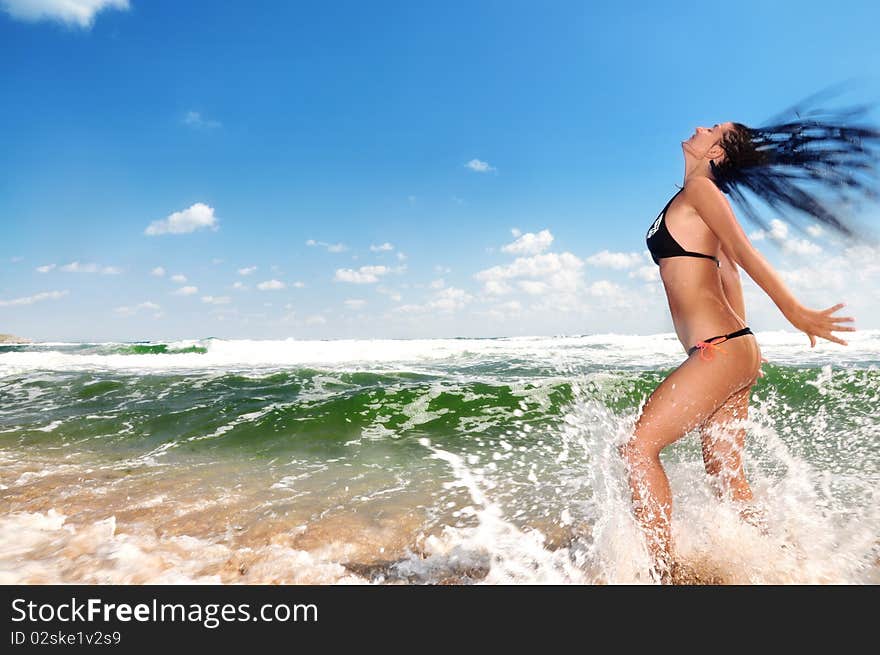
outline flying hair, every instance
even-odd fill
[[[805,99],[755,129],[737,122],[725,135],[720,144],[726,153],[719,163],[710,162],[711,172],[718,187],[733,198],[749,218],[766,231],[769,227],[742,192],[747,188],[782,217],[803,232],[802,219],[807,215],[849,239],[866,238],[845,217],[848,208],[856,206],[864,199],[877,200],[880,187],[878,172],[880,157],[880,128],[860,121],[872,107],[863,105],[834,110],[815,107],[815,101],[831,92],[824,90]],[[819,197],[817,189],[827,193],[829,198]]]

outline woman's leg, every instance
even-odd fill
[[[672,501],[670,487],[659,457],[661,451],[709,418],[731,395],[752,383],[760,366],[760,355],[751,335],[725,341],[726,354],[717,354],[710,360],[703,360],[697,351],[666,378],[649,397],[635,426],[633,438],[620,449],[627,466],[635,516],[645,535],[657,574],[664,580],[668,580],[672,563],[670,522]]]
[[[751,384],[731,395],[700,427],[702,451],[706,472],[713,478],[717,495],[721,498],[728,497],[736,501],[752,501],[752,493],[743,469],[742,456],[746,435],[745,425],[739,422],[748,419],[748,408]]]

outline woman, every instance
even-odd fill
[[[813,348],[818,337],[846,346],[834,332],[855,331],[855,327],[841,325],[855,319],[833,315],[844,306],[842,302],[821,311],[810,309],[798,301],[763,256],[752,246],[734,214],[724,192],[730,193],[745,206],[749,216],[761,223],[741,194],[738,187],[749,188],[776,209],[783,206],[802,211],[848,237],[853,234],[831,210],[796,183],[808,176],[840,193],[849,189],[869,193],[871,188],[854,179],[849,170],[870,170],[877,158],[862,143],[876,144],[880,133],[869,128],[851,128],[800,119],[756,130],[732,121],[698,129],[682,145],[685,162],[684,185],[667,204],[647,233],[647,244],[662,278],[677,336],[689,357],[657,387],[645,403],[630,441],[620,448],[627,468],[635,516],[645,536],[653,562],[652,576],[662,582],[673,582],[674,562],[670,527],[672,502],[669,484],[659,458],[661,450],[699,426],[706,470],[717,482],[718,493],[739,501],[750,501],[752,495],[741,464],[745,430],[733,428],[732,420],[746,418],[750,390],[760,375],[762,356],[755,337],[747,325],[738,268],[742,267],[771,298],[792,326],[806,333]]]

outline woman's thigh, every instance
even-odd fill
[[[724,343],[726,353],[716,352],[711,360],[702,359],[699,352],[694,353],[664,380],[651,395],[646,402],[641,415],[636,423],[632,445],[646,453],[657,453],[709,418],[735,393],[751,385],[755,378],[760,361],[756,361],[756,345],[746,343],[734,344],[737,338]]]

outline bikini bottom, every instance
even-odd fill
[[[722,343],[727,340],[748,334],[754,334],[749,327],[745,327],[729,334],[715,336],[703,341],[699,341],[692,347],[688,351],[688,356],[698,349],[700,349],[700,355],[701,359],[710,360],[714,354],[712,349],[717,349],[725,352],[718,344]]]

